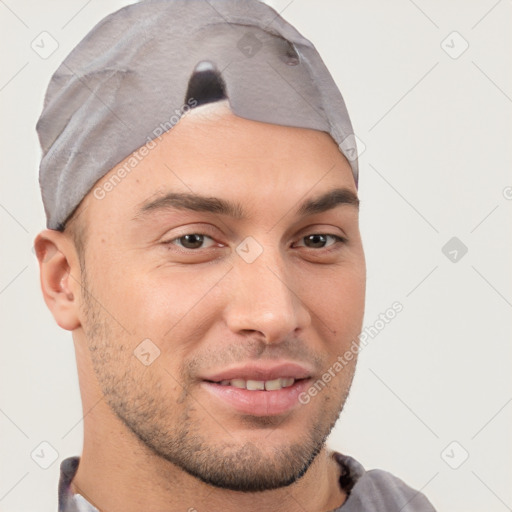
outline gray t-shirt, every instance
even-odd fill
[[[362,465],[352,457],[333,452],[332,455],[340,466],[339,484],[347,494],[344,504],[332,512],[436,512],[428,500],[422,493],[411,488],[398,478],[383,470],[374,470],[366,471]],[[70,484],[78,468],[80,457],[71,457],[62,461],[59,485],[59,512],[100,512],[82,496],[71,492]]]

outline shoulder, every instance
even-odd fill
[[[337,456],[337,460],[346,464],[355,478],[351,479],[348,491],[348,497],[345,503],[335,512],[384,512],[388,511],[415,512],[436,512],[434,508],[425,495],[409,486],[399,478],[384,470],[376,469],[367,471],[353,458],[346,456]],[[343,471],[339,482],[343,485]],[[352,470],[357,468],[356,475]]]
[[[375,469],[366,472],[358,481],[354,487],[350,496],[350,500],[362,507],[353,510],[364,510],[368,512],[375,510],[381,512],[389,510],[401,510],[401,512],[435,512],[435,510],[426,497],[421,492],[414,489],[409,486],[399,478],[386,471]]]

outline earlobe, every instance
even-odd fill
[[[40,281],[44,299],[46,304],[52,313],[58,325],[64,329],[72,331],[80,326],[79,311],[80,281],[81,283],[80,269],[73,244],[65,234],[54,230],[44,230],[36,238],[34,242],[35,251],[39,262],[40,272]]]

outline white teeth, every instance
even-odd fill
[[[283,388],[292,386],[295,382],[295,378],[279,378],[271,380],[266,381],[250,380],[238,379],[224,380],[220,382],[221,385],[226,386],[231,386],[237,388],[251,390],[264,390],[271,391],[278,390]]]
[[[281,384],[282,379],[278,378],[277,379],[271,380],[265,382],[265,389],[268,390],[278,390],[282,388],[282,382]]]
[[[230,385],[234,387],[243,389],[246,388],[246,381],[242,379],[233,379],[230,381]]]
[[[281,383],[282,387],[289,387],[293,385],[295,381],[295,379],[293,378],[283,378],[282,380],[281,378]]]
[[[246,388],[249,390],[264,390],[265,388],[265,381],[247,380],[246,383]]]

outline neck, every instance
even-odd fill
[[[166,512],[190,510],[221,510],[228,512],[272,510],[283,512],[297,512],[306,510],[329,511],[341,506],[346,497],[339,484],[339,468],[326,449],[322,450],[301,480],[285,488],[255,493],[246,493],[215,488],[200,481],[168,462],[158,457],[112,441],[115,436],[102,438],[107,442],[99,442],[96,449],[91,449],[91,443],[85,444],[78,471],[72,483],[72,492],[81,494],[101,512],[131,512],[146,510]]]

